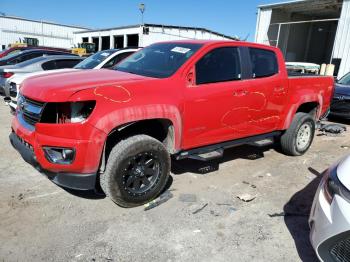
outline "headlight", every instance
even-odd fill
[[[349,201],[350,201],[350,192],[341,182],[338,178],[337,173],[337,165],[336,167],[331,169],[325,176],[323,182],[323,189],[325,197],[329,203],[333,203],[332,202],[333,199],[336,194]]]
[[[78,123],[83,121],[87,119],[91,114],[96,105],[96,101],[80,101],[76,102],[52,103],[47,103],[45,107],[44,111],[41,117],[41,123]]]

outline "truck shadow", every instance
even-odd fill
[[[247,145],[235,147],[228,149],[226,149],[222,158],[217,159],[208,161],[203,161],[187,158],[189,159],[178,160],[172,159],[172,168],[171,172],[175,175],[183,174],[189,172],[197,174],[205,174],[213,172],[219,170],[220,164],[237,159],[243,159],[254,160],[259,159],[264,157],[264,153],[272,148],[279,152],[278,145],[272,145],[263,147],[259,147]]]
[[[101,192],[93,190],[78,190],[70,189],[62,187],[61,188],[63,189],[70,194],[71,194],[78,197],[87,199],[94,200],[104,199],[106,196],[101,190]]]
[[[294,240],[297,251],[299,256],[301,260],[305,262],[314,261],[318,261],[317,257],[309,240],[309,235],[310,231],[308,223],[308,220],[312,205],[313,200],[318,187],[321,180],[321,174],[317,171],[310,167],[307,169],[316,177],[301,190],[294,194],[289,201],[285,204],[284,209],[284,221],[288,229]]]
[[[96,200],[103,199],[107,197],[104,193],[101,188],[97,188],[97,190],[77,190],[61,187],[64,190],[70,194],[71,194],[78,197],[92,200]],[[171,186],[173,182],[173,179],[171,175],[170,175],[164,188],[160,194],[161,194],[168,190]]]

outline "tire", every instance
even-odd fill
[[[109,197],[118,205],[124,207],[133,207],[141,205],[150,201],[155,198],[161,193],[165,186],[169,177],[170,171],[170,156],[163,144],[157,140],[147,135],[135,135],[119,142],[112,150],[108,158],[105,172],[100,175],[100,185],[105,194]]]
[[[312,143],[314,137],[315,129],[315,122],[313,118],[310,114],[304,113],[296,113],[290,126],[280,138],[281,148],[283,152],[287,155],[294,156],[299,156],[304,154],[308,150]]]

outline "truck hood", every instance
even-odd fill
[[[348,95],[350,95],[350,86],[346,85],[338,84],[336,84],[335,89],[335,94]]]
[[[42,75],[31,77],[25,80],[22,85],[21,92],[24,96],[28,97],[34,100],[45,102],[60,102],[67,101],[71,96],[80,91],[113,84],[125,84],[129,82],[134,82],[148,78],[146,77],[135,75],[114,70],[102,69],[98,70],[90,69],[92,70],[87,70],[64,72],[46,75]]]

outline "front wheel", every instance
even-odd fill
[[[132,207],[144,204],[150,201],[159,195],[166,185],[170,172],[170,156],[163,144],[154,138],[144,135],[136,135],[121,141],[113,148],[108,158],[105,173],[100,175],[100,181],[101,187],[107,196],[109,197],[117,204],[124,207]]]
[[[314,137],[315,129],[315,122],[310,114],[298,112],[295,116],[290,126],[280,138],[282,150],[285,154],[293,156],[299,156],[304,154],[310,147]]]

